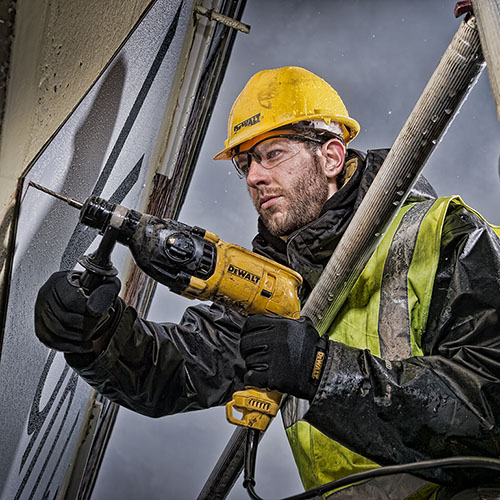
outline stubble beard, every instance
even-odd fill
[[[256,209],[265,225],[271,234],[275,236],[285,236],[304,226],[318,217],[324,204],[328,198],[328,180],[324,174],[317,156],[313,154],[310,162],[301,169],[301,174],[295,178],[293,185],[286,191],[262,191],[254,203]],[[267,209],[261,209],[259,198],[266,195],[279,195],[283,197],[279,207],[273,206]]]

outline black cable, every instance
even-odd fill
[[[459,467],[466,468],[483,468],[495,470],[500,472],[500,459],[496,459],[483,457],[465,456],[461,457],[452,457],[422,461],[412,463],[380,467],[357,473],[351,475],[322,485],[299,494],[281,499],[282,500],[306,500],[326,493],[332,490],[370,479],[400,473],[409,473],[419,471],[430,468],[455,468]],[[255,493],[255,465],[259,431],[249,430],[247,434],[247,440],[245,454],[244,486],[252,500],[264,500]]]
[[[243,485],[247,490],[251,498],[258,500],[259,498],[254,492],[253,487],[254,489],[256,483],[255,480],[256,454],[260,435],[260,431],[248,428],[246,435],[246,443],[244,459],[244,476]]]

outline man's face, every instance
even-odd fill
[[[256,209],[267,228],[275,236],[286,235],[310,222],[318,217],[323,206],[329,196],[328,179],[323,170],[319,155],[307,147],[305,143],[282,138],[268,140],[258,145],[255,150],[258,159],[269,159],[273,168],[266,168],[266,162],[257,162],[254,157],[247,169],[246,183],[247,187]],[[244,144],[241,151],[249,149],[251,143],[247,149]],[[254,139],[253,143],[259,142]],[[284,158],[282,162],[278,160]]]

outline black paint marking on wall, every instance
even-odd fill
[[[109,199],[110,202],[114,204],[116,203],[120,203],[130,191],[137,181],[142,168],[142,164],[145,156],[144,153],[137,163],[125,178],[116,189]]]
[[[67,436],[60,454],[54,467],[51,475],[49,479],[45,494],[46,496],[49,492],[51,484],[53,480],[55,474],[58,469],[62,459],[65,454],[66,450],[68,447],[71,438],[78,422],[79,418],[79,412],[75,417],[75,418]]]
[[[52,392],[52,394],[45,406],[41,411],[39,408],[40,400],[47,376],[56,355],[56,351],[51,350],[44,366],[40,379],[38,383],[28,420],[27,431],[28,435],[33,435],[27,446],[22,458],[19,472],[21,472],[37,438],[50,410],[54,403],[56,395],[59,393],[65,377],[69,369],[67,365],[64,367],[63,371]]]
[[[78,380],[78,376],[73,372],[61,396],[45,430],[41,440],[29,464],[16,494],[13,500],[18,500],[23,492],[30,477],[52,429],[66,399],[68,399],[67,406],[56,434],[52,439],[52,445],[46,456],[45,460],[30,496],[32,498],[40,481],[57,443],[59,439],[73,400]],[[48,362],[44,371],[45,376],[40,379],[37,389],[38,399],[35,397],[33,404],[35,411],[30,412],[30,417],[34,416],[34,428],[34,433],[29,443],[34,442],[41,432],[46,420],[36,419],[41,412],[37,411],[39,407],[40,397],[42,391],[46,380],[47,375],[54,358],[49,355]],[[52,406],[55,401],[58,392],[57,385],[51,395],[48,405]],[[68,371],[65,367],[60,379],[64,379]]]
[[[102,192],[107,181],[115,165],[147,96],[175,35],[183,2],[181,2],[157,53],[128,116],[106,163],[98,179],[92,192],[92,195],[99,196]],[[76,256],[83,254],[96,236],[97,231],[85,229],[81,224],[78,224],[61,259],[61,270],[69,269],[73,268],[76,263]],[[124,197],[120,198],[116,196],[113,203],[120,203]],[[128,192],[134,186],[129,186]]]
[[[72,373],[71,377],[66,387],[56,411],[59,412],[62,405],[67,396],[69,395],[69,400],[61,422],[66,422],[75,393],[78,380],[78,376],[76,373]],[[38,487],[47,467],[49,461],[54,454],[55,447],[58,443],[61,436],[61,426],[58,431],[56,436],[53,440],[42,467],[39,473],[30,495],[30,500],[34,497],[35,493],[38,491]],[[75,417],[74,422],[70,430],[69,435],[64,444],[51,476],[53,475],[60,461],[60,460],[66,449],[69,438],[71,437],[74,431],[76,422],[78,422],[80,416],[80,412],[78,412]],[[55,413],[49,424],[50,427],[57,417]],[[49,434],[49,428],[48,428],[44,437],[44,441]],[[42,442],[40,446],[44,446]]]

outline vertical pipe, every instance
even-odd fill
[[[472,0],[472,5],[477,24],[482,49],[487,66],[490,84],[497,109],[497,114],[500,121],[500,0]]]

